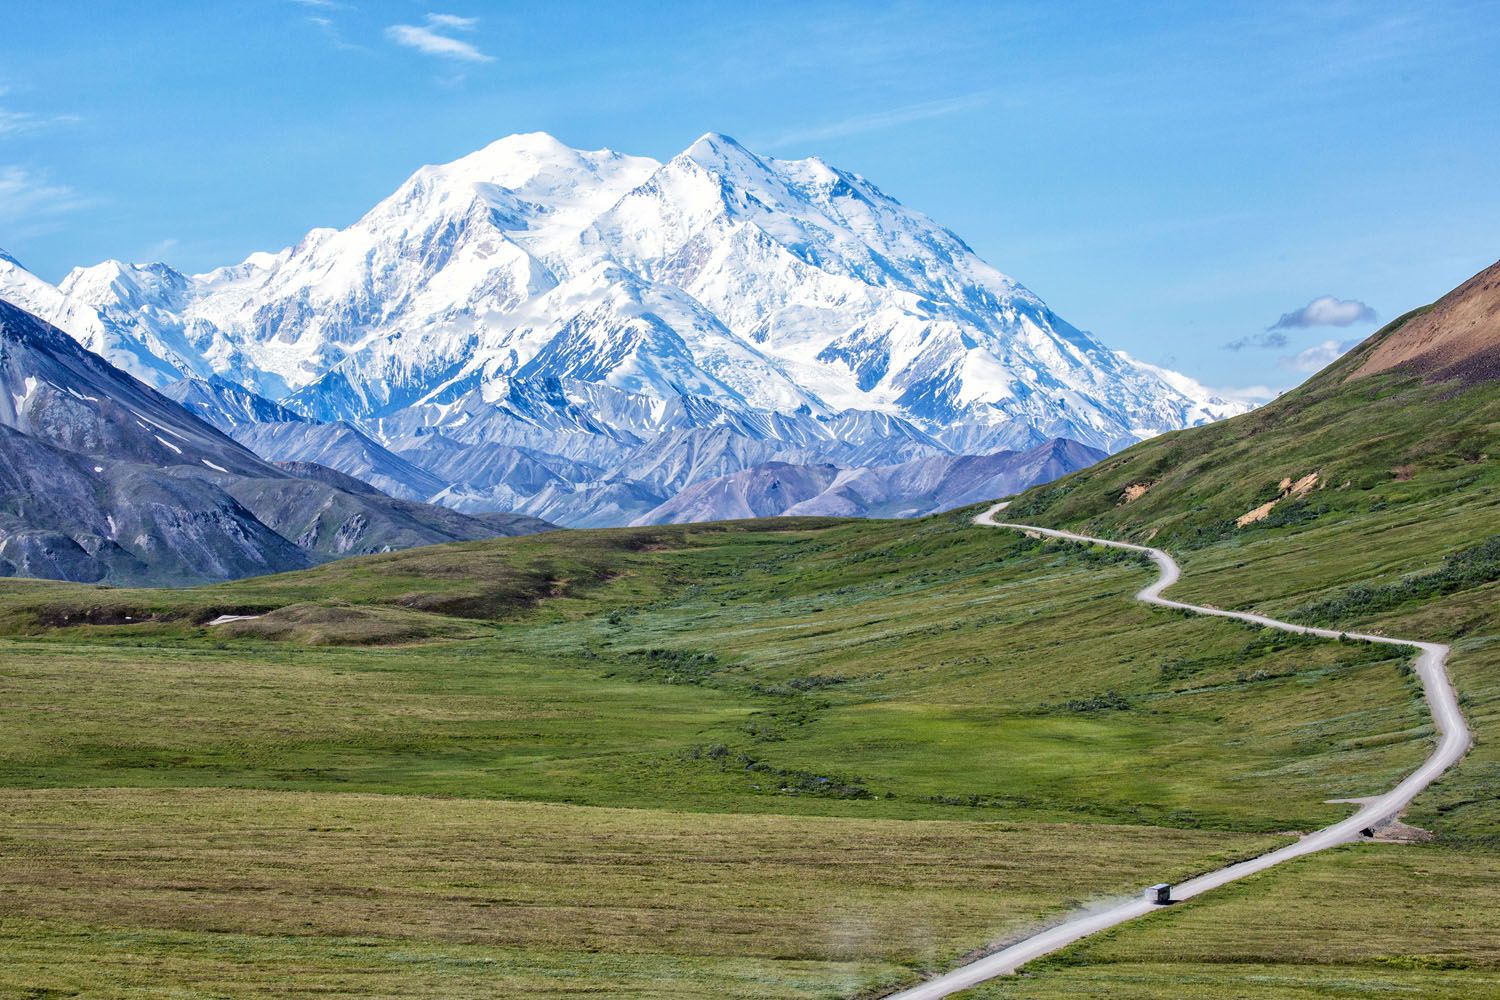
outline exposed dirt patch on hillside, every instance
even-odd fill
[[[1432,308],[1410,319],[1378,345],[1359,368],[1348,376],[1348,380],[1397,368],[1419,372],[1433,380],[1461,379],[1472,383],[1500,379],[1500,262],[1495,263],[1438,301]]]
[[[62,604],[54,607],[48,605],[38,609],[35,614],[36,622],[44,627],[56,628],[83,625],[97,625],[110,626],[136,624],[157,620],[157,615],[151,611],[131,606],[107,604],[97,604],[89,606]]]
[[[1236,527],[1243,527],[1265,519],[1279,503],[1285,500],[1299,498],[1316,486],[1320,475],[1315,472],[1302,477],[1294,482],[1287,476],[1279,484],[1281,495],[1247,512],[1236,519]]]

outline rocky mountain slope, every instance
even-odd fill
[[[434,499],[465,509],[553,510],[568,523],[594,523],[615,507],[599,482],[616,483],[653,507],[693,483],[771,461],[859,468],[897,464],[918,458],[1023,450],[1061,436],[1110,451],[1150,435],[1242,411],[1184,377],[1136,361],[1068,324],[1023,286],[984,262],[955,234],[886,195],[866,179],[814,159],[791,161],[758,156],[724,135],[708,134],[665,163],[608,151],[577,151],[544,134],[511,136],[451,163],[423,168],[348,229],[314,229],[296,245],[202,274],[185,275],[164,264],[105,263],[73,271],[55,288],[0,260],[0,291],[150,384],[219,401],[239,424],[270,420],[224,390],[230,383],[313,422],[345,422],[394,454],[417,447],[419,434],[435,432],[458,446],[519,448],[558,478],[523,486],[484,474],[446,481]],[[277,431],[267,456],[296,459],[324,449],[310,422],[305,446],[292,428]]]
[[[312,468],[271,465],[177,404],[104,361],[49,324],[0,300],[0,574],[88,581],[130,582],[207,581],[305,567],[335,556],[540,530],[545,523],[517,517],[511,523],[473,518],[441,507],[395,500],[370,488],[352,492]]]

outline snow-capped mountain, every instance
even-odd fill
[[[857,176],[814,159],[790,161],[758,156],[724,135],[708,134],[666,163],[609,151],[577,151],[544,134],[514,135],[448,164],[424,167],[346,230],[315,229],[294,246],[191,277],[162,264],[106,263],[74,271],[55,289],[0,259],[0,293],[66,329],[87,346],[158,388],[185,377],[226,379],[317,422],[349,421],[392,452],[413,448],[424,432],[461,445],[523,448],[531,456],[606,472],[643,490],[631,503],[659,502],[690,483],[770,461],[864,467],[948,454],[1024,449],[1059,436],[1111,450],[1147,436],[1241,411],[1185,377],[1137,362],[1063,321],[1035,295],[976,256],[959,237]],[[503,482],[455,483],[444,500],[466,508],[527,498]],[[554,470],[548,497],[598,492],[597,483]],[[281,430],[278,448],[298,453]]]

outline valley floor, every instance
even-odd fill
[[[557,995],[872,997],[1088,901],[1253,855],[1348,811],[1326,800],[1382,791],[1425,756],[1432,731],[1399,654],[1154,611],[1129,600],[1152,571],[1126,556],[970,526],[964,512],[917,522],[790,521],[571,533],[419,550],[192,591],[128,591],[10,582],[0,602],[0,996]],[[1420,801],[1415,819],[1440,831],[1433,846],[1365,845],[1305,860],[1082,944],[976,996],[1159,996],[1186,982],[1202,996],[1362,996],[1381,991],[1480,997],[1496,983],[1495,856],[1469,770]],[[1468,641],[1454,655],[1461,688],[1490,649]],[[202,624],[228,612],[264,616],[211,628]]]
[[[18,862],[3,879],[7,918],[0,932],[0,982],[15,990],[176,993],[182,989],[269,995],[571,995],[582,989],[614,995],[788,997],[852,995],[909,978],[908,966],[951,960],[964,943],[1006,935],[1051,912],[1059,898],[1084,898],[1261,849],[1277,838],[1214,832],[1071,824],[878,820],[613,809],[546,804],[300,792],[112,789],[13,791],[1,795],[7,856]]]

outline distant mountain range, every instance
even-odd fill
[[[1091,465],[1107,457],[1105,452],[1063,439],[1055,439],[1023,452],[1003,451],[983,456],[935,456],[883,467],[843,469],[833,465],[795,465],[779,462],[764,463],[732,474],[698,482],[632,522],[639,525],[789,515],[913,517],[943,511],[1013,493]]]
[[[576,151],[545,134],[511,136],[447,165],[425,167],[347,230],[315,229],[294,246],[202,274],[185,275],[164,264],[106,263],[73,271],[55,288],[0,254],[0,297],[35,314],[267,459],[327,465],[399,497],[469,512],[519,511],[571,526],[621,524],[643,518],[721,516],[743,509],[730,482],[678,499],[688,487],[749,471],[737,484],[784,474],[779,466],[837,470],[826,505],[851,514],[932,510],[952,494],[927,482],[938,468],[995,471],[988,489],[1011,488],[1030,457],[944,465],[955,458],[1054,449],[1038,476],[1158,433],[1242,412],[1183,376],[1136,361],[1066,323],[1028,290],[981,260],[958,236],[884,194],[866,179],[815,160],[787,161],[758,156],[724,135],[708,134],[665,163],[608,151]],[[1055,449],[1059,438],[1088,447]]]

